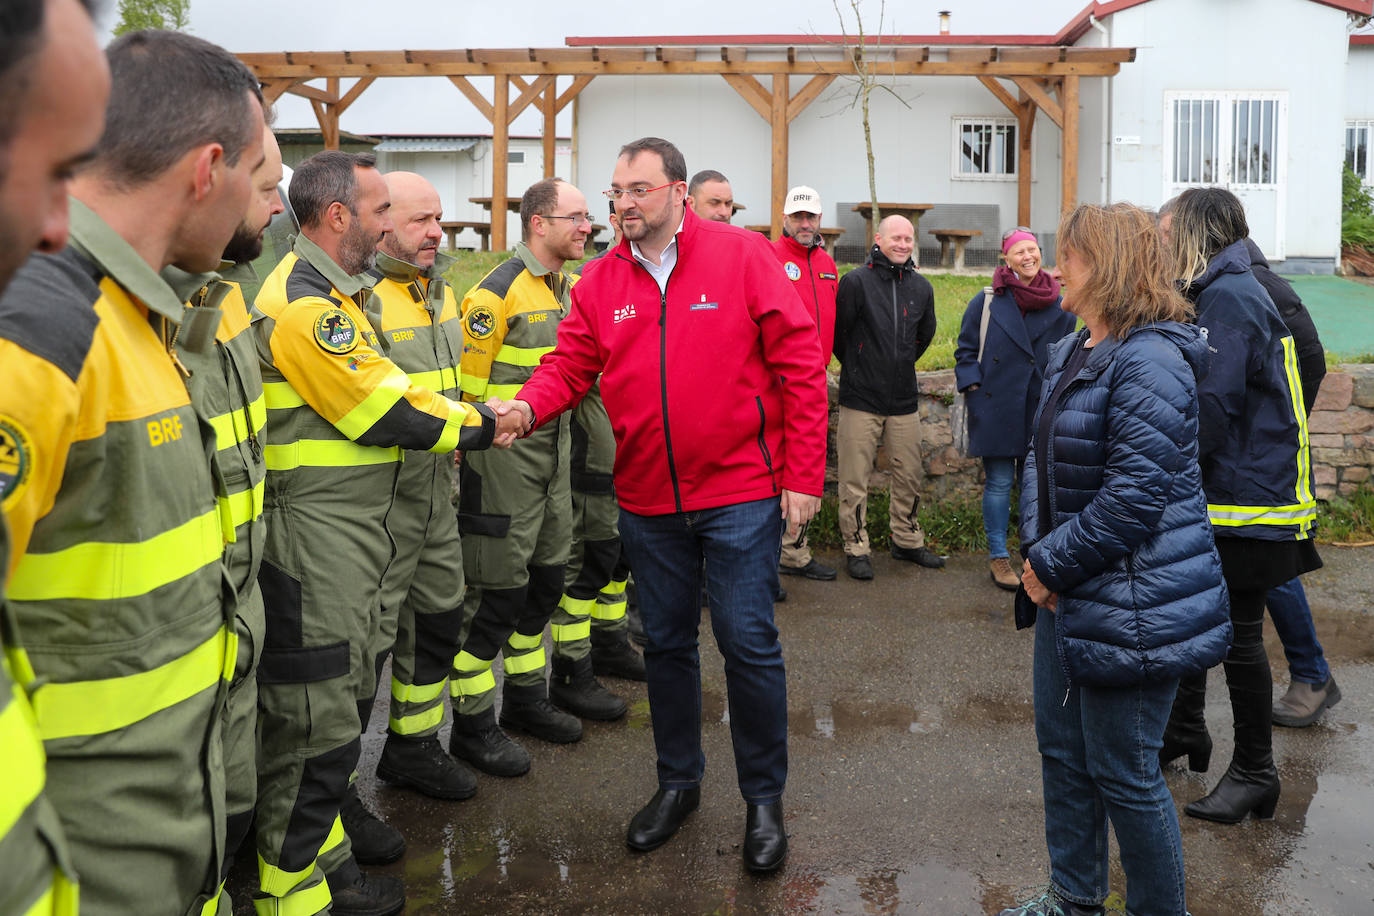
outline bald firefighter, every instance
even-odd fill
[[[444,695],[451,667],[459,648],[464,578],[457,520],[452,504],[453,455],[407,451],[386,523],[395,544],[395,555],[381,587],[385,614],[378,652],[392,651],[390,710],[386,742],[376,770],[380,779],[441,799],[460,800],[473,796],[478,785],[471,771],[444,752],[437,735],[444,718]],[[417,383],[459,399],[463,339],[457,298],[442,274],[450,260],[439,255],[442,209],[438,192],[426,179],[409,171],[386,174],[394,230],[382,239],[373,271],[373,319],[393,361]]]
[[[259,578],[268,625],[258,675],[261,741],[257,816],[260,895],[255,902],[259,914],[391,914],[405,907],[402,879],[362,874],[349,843],[361,832],[383,834],[381,822],[367,815],[350,784],[377,686],[382,577],[393,555],[385,523],[406,448],[440,453],[489,447],[499,429],[490,408],[454,401],[412,382],[388,357],[366,314],[369,288],[361,276],[374,262],[376,246],[391,229],[388,191],[371,155],[326,151],[306,159],[293,174],[289,197],[302,229],[293,249],[265,281],[255,301],[252,325],[262,367],[267,410],[265,510],[268,536]],[[374,845],[374,855],[394,859],[404,853],[403,841],[388,848]]]
[[[596,682],[588,659],[554,661],[552,692],[545,678],[544,628],[552,621],[554,642],[586,637],[587,617],[575,618],[559,605],[572,532],[568,466],[571,438],[566,418],[516,442],[510,453],[468,455],[461,465],[459,519],[468,589],[465,598],[466,638],[454,666],[450,689],[456,701],[450,753],[493,775],[517,776],[529,771],[530,755],[502,730],[518,730],[553,743],[579,741],[583,730],[577,716],[608,721],[625,715],[626,703]],[[585,199],[576,188],[556,178],[532,184],[521,199],[522,240],[511,259],[494,269],[467,294],[463,303],[463,393],[470,401],[512,397],[555,342],[559,323],[566,314],[573,279],[561,270],[566,261],[581,258],[591,227]],[[504,679],[500,726],[496,722],[494,660],[503,655]],[[551,706],[552,701],[576,714],[571,716]]]

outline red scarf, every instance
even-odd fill
[[[992,283],[995,295],[1010,289],[1014,300],[1023,315],[1033,311],[1040,311],[1053,305],[1059,300],[1060,286],[1044,269],[1038,271],[1030,284],[1024,283],[1016,272],[1005,264],[996,268]]]

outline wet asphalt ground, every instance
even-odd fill
[[[646,854],[631,853],[623,843],[627,820],[657,788],[645,685],[607,679],[631,705],[625,721],[586,724],[582,742],[560,747],[524,738],[535,760],[530,774],[512,781],[479,774],[478,795],[464,802],[439,802],[377,783],[374,773],[388,713],[380,702],[364,741],[359,783],[370,807],[404,832],[410,848],[403,861],[379,870],[406,879],[409,914],[934,914],[938,916],[995,913],[1044,882],[1048,866],[1031,701],[1031,631],[1014,631],[1009,594],[992,586],[983,557],[956,557],[938,572],[876,556],[872,582],[784,580],[790,598],[776,608],[789,674],[790,773],[784,805],[791,854],[777,874],[758,878],[743,870],[740,854],[745,809],[736,786],[725,706],[722,664],[703,616],[703,738],[708,760],[701,807],[663,848]],[[1210,677],[1207,715],[1216,745],[1209,774],[1193,774],[1176,764],[1166,771],[1182,822],[1189,907],[1194,916],[1374,914],[1374,550],[1325,547],[1325,568],[1305,578],[1318,632],[1345,698],[1309,729],[1276,729],[1274,749],[1284,787],[1274,821],[1222,826],[1183,817],[1182,806],[1205,793],[1224,771],[1231,752],[1231,715],[1220,670]],[[1287,685],[1287,667],[1272,630],[1266,634],[1278,695]],[[231,884],[239,913],[250,913],[243,868]],[[1112,888],[1125,890],[1113,840]]]

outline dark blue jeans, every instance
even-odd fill
[[[782,527],[777,497],[711,509],[643,517],[621,509],[620,534],[635,580],[647,642],[645,656],[659,783],[665,790],[698,787],[704,775],[705,759],[701,744],[701,683],[698,644],[702,563],[704,558],[712,628],[725,663],[730,724],[739,788],[747,802],[767,805],[780,800],[787,775],[787,717],[784,661],[773,614]]]
[[[1100,904],[1108,894],[1108,821],[1115,829],[1126,879],[1126,912],[1134,916],[1185,916],[1184,865],[1176,810],[1157,758],[1178,682],[1174,679],[1121,688],[1075,685],[1070,689],[1055,646],[1055,615],[1042,608],[1037,616],[1034,656],[1034,714],[1041,758],[1047,840],[1053,888],[1068,900],[1085,905]]]
[[[1275,630],[1281,641],[1289,667],[1291,679],[1315,686],[1324,685],[1331,674],[1315,631],[1312,615],[1300,577],[1268,590],[1266,601]]]

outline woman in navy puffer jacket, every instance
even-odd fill
[[[1127,880],[1126,910],[1135,916],[1185,915],[1183,858],[1176,809],[1157,762],[1178,678],[1213,666],[1225,655],[1231,634],[1225,585],[1208,518],[1199,469],[1197,379],[1206,373],[1208,349],[1195,327],[1185,323],[1190,310],[1166,277],[1161,246],[1151,218],[1136,207],[1120,204],[1111,207],[1079,206],[1060,225],[1057,245],[1064,290],[1063,308],[1082,319],[1086,328],[1052,347],[1021,490],[1024,594],[1018,594],[1018,626],[1035,618],[1034,689],[1036,731],[1040,750],[1051,873],[1048,894],[1003,915],[1100,913],[1108,891],[1107,820],[1115,827]]]

